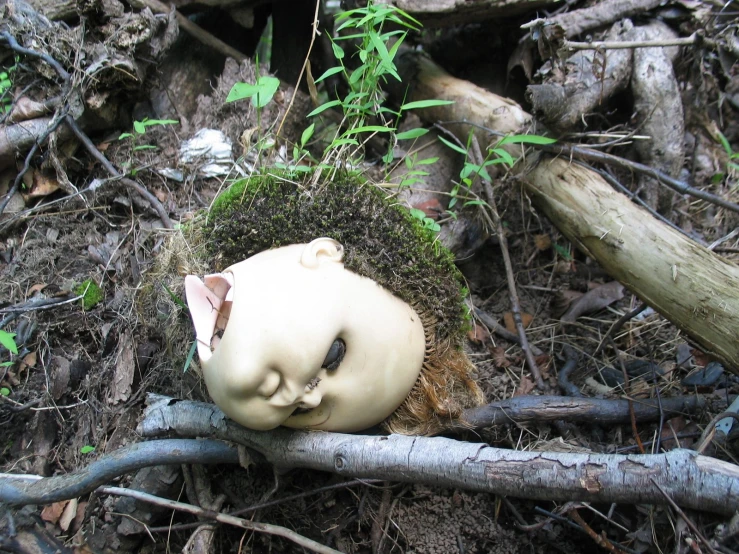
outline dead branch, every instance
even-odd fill
[[[549,4],[550,0],[392,0],[392,4],[408,13],[423,23],[426,28],[473,23],[500,17],[512,17]]]
[[[570,51],[587,50],[631,49],[642,48],[685,46],[699,45],[707,43],[707,39],[699,33],[694,33],[687,37],[679,37],[668,39],[642,40],[616,41],[607,41],[577,42],[565,40],[563,43],[563,48]]]
[[[532,423],[558,420],[608,426],[622,424],[630,422],[629,404],[627,400],[574,397],[548,396],[520,396],[464,411],[463,420],[476,429],[499,425]],[[703,396],[681,396],[661,400],[663,415],[671,416],[681,413],[692,413],[702,410],[710,403],[710,399]],[[637,421],[644,422],[656,421],[660,419],[660,407],[658,402],[652,399],[634,400],[634,411]]]
[[[217,441],[202,441],[198,440],[186,441],[174,439],[145,442],[121,448],[112,453],[103,456],[75,473],[29,481],[9,474],[0,475],[0,502],[12,505],[45,504],[73,498],[87,494],[115,478],[135,470],[155,465],[203,463],[238,463],[238,454],[235,448]]]
[[[565,31],[568,37],[574,37],[586,31],[614,23],[619,20],[652,10],[657,8],[662,4],[661,0],[603,0],[587,8],[583,8],[561,14],[545,19],[538,19],[521,26],[526,29],[543,25],[560,25]]]
[[[619,455],[546,452],[518,452],[438,437],[384,436],[363,436],[324,432],[297,431],[280,428],[266,433],[246,429],[230,421],[214,405],[185,401],[172,403],[170,398],[153,396],[137,431],[147,437],[174,434],[185,437],[207,437],[236,442],[256,451],[279,469],[306,468],[344,475],[460,488],[503,495],[543,500],[577,500],[597,502],[664,504],[666,499],[650,479],[654,478],[676,503],[686,507],[724,514],[733,513],[739,506],[739,469],[732,464],[680,449],[656,455]]]
[[[652,217],[610,186],[593,170],[579,166],[562,157],[554,159],[530,157],[523,178],[526,189],[534,202],[569,239],[636,295],[689,335],[706,350],[735,371],[739,371],[739,342],[736,338],[739,327],[739,268]],[[452,105],[420,110],[418,115],[428,121],[468,121],[476,125],[446,125],[461,137],[466,137],[471,126],[482,145],[490,139],[484,128],[500,133],[523,132],[532,118],[517,105],[466,81],[450,76],[428,59],[420,58],[417,65],[416,87],[408,100],[431,98],[457,101]],[[660,182],[675,184],[676,180],[657,170],[631,162],[628,167],[637,167],[659,178]],[[551,145],[541,149],[562,154],[574,148]],[[739,205],[718,198],[717,204],[739,212]],[[613,156],[590,150],[586,155],[609,161]]]
[[[620,50],[606,53],[598,50],[587,50],[576,53],[563,62],[564,77],[558,72],[554,72],[542,84],[528,85],[526,94],[532,104],[534,113],[542,118],[543,122],[553,129],[562,132],[569,132],[584,122],[584,118],[606,103],[608,99],[628,85],[632,67],[632,52],[628,50]],[[633,35],[633,25],[629,19],[614,24],[606,36],[609,40],[616,43],[620,39],[626,40]]]
[[[129,497],[155,505],[192,514],[200,517],[217,521],[244,529],[282,537],[310,550],[322,554],[340,554],[338,551],[321,544],[284,527],[258,522],[254,522],[227,514],[220,513],[189,504],[159,497],[139,491],[117,487],[102,487],[99,491],[103,493]]]

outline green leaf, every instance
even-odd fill
[[[423,100],[410,102],[402,105],[400,109],[402,111],[440,106],[454,104],[454,101],[444,100],[435,100],[431,99],[429,100]]]
[[[257,85],[245,83],[237,82],[232,87],[226,99],[226,103],[234,102],[245,98],[249,98],[256,94],[258,89]]]
[[[504,137],[498,144],[497,146],[502,146],[508,144],[532,144],[545,145],[557,142],[557,140],[552,138],[535,135],[513,135]]]
[[[170,120],[166,119],[162,120],[156,119],[145,119],[141,122],[144,127],[155,126],[164,126],[168,125],[179,124],[179,120]]]
[[[731,156],[732,152],[732,148],[731,148],[730,144],[724,135],[719,131],[718,134],[719,139],[723,147],[727,154]]]
[[[80,448],[80,453],[83,454],[89,454],[95,451],[95,447],[90,445],[86,445]]]
[[[332,47],[333,53],[336,59],[340,60],[344,58],[345,56],[344,50],[337,44],[336,43],[332,41]]]
[[[10,333],[4,330],[0,330],[0,344],[8,350],[13,354],[18,355],[18,350],[14,338],[17,335],[14,333]]]
[[[465,156],[467,156],[467,151],[462,148],[459,146],[440,136],[439,135],[439,140],[453,150]]]
[[[391,132],[394,130],[386,126],[372,125],[365,125],[346,131],[342,136],[342,138],[355,134],[366,132]]]
[[[197,340],[193,341],[184,365],[183,372],[184,374],[188,370],[192,361],[197,348]]]
[[[134,129],[135,132],[139,134],[144,134],[146,129],[143,121],[134,121],[133,125]]]
[[[333,100],[323,104],[315,109],[306,116],[311,117],[317,115],[326,110],[342,104],[340,100]]]
[[[417,161],[415,165],[430,165],[436,163],[439,159],[439,157],[430,157],[432,158],[428,158]]]
[[[318,83],[331,76],[341,72],[345,69],[341,66],[337,66],[329,69],[324,72],[319,78],[314,81],[314,83]]]
[[[11,392],[9,388],[5,387],[1,387],[3,388],[0,388],[0,395],[5,396],[5,397],[9,396]]]
[[[303,148],[313,135],[315,129],[315,125],[313,122],[309,127],[304,130],[301,136],[300,143],[301,148]]]
[[[128,138],[133,137],[133,134],[131,133],[122,133],[118,138],[118,140],[122,140]]]
[[[416,219],[423,221],[426,217],[426,215],[424,211],[419,209],[413,208],[412,208],[408,211],[410,211],[410,215]]]
[[[405,131],[397,134],[396,137],[397,140],[402,140],[413,139],[418,138],[428,133],[428,129],[421,128],[418,128]]]
[[[347,138],[341,138],[333,141],[326,149],[326,151],[348,144],[349,145],[353,145],[358,146],[359,144],[355,139]]]
[[[515,165],[515,159],[505,150],[501,148],[494,148],[489,150],[489,152],[494,154],[505,163],[510,166]],[[483,165],[494,165],[493,163],[487,162]]]
[[[257,81],[257,85],[259,89],[256,95],[252,99],[252,103],[255,108],[261,108],[267,105],[272,99],[279,87],[280,83],[279,79],[269,76],[260,76]]]
[[[133,151],[152,150],[157,148],[156,146],[152,145],[138,145],[133,148]]]
[[[189,312],[189,309],[186,303],[178,296],[164,283],[162,283],[163,288],[164,288],[174,303],[181,308]]]

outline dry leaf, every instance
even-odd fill
[[[512,312],[506,312],[503,316],[504,326],[505,324],[506,329],[512,333],[517,334],[517,330]],[[529,327],[534,318],[532,315],[525,313],[521,313],[521,318],[523,325],[525,329]]]
[[[69,501],[61,501],[52,504],[46,505],[43,509],[41,514],[41,518],[45,521],[54,524],[56,524],[63,513],[65,508]]]
[[[169,196],[168,192],[165,190],[159,189],[155,189],[154,192],[155,195],[160,202],[165,203],[167,200]]]
[[[505,349],[499,346],[494,347],[490,347],[489,350],[492,356],[492,360],[495,367],[500,368],[505,368],[511,366],[511,361],[507,358],[506,354]]]
[[[413,205],[414,208],[422,210],[425,214],[428,217],[436,219],[445,211],[441,204],[437,199],[433,198],[432,199],[422,202]]]
[[[70,500],[67,504],[64,510],[59,519],[59,525],[61,529],[65,532],[69,530],[70,525],[75,518],[77,511],[78,501],[76,498]]]
[[[547,234],[539,234],[534,236],[534,243],[536,248],[540,251],[544,251],[550,249],[552,244],[551,237]]]
[[[54,399],[55,400],[59,400],[66,392],[68,388],[70,377],[70,361],[60,356],[54,356],[52,360],[53,362],[54,368],[51,373],[51,377],[49,385],[49,391]]]
[[[26,185],[27,189],[22,195],[26,201],[33,198],[45,197],[59,190],[60,186],[58,181],[54,175],[40,171],[34,171],[33,173],[29,172],[25,174],[23,180]]]
[[[533,382],[528,376],[523,376],[520,381],[519,386],[513,396],[515,397],[528,395],[533,389],[534,391],[535,386]]]
[[[130,332],[126,331],[121,334],[116,357],[116,365],[112,384],[109,390],[108,403],[113,404],[127,400],[130,396],[135,370],[134,351],[132,338]]]
[[[486,327],[475,322],[474,321],[473,327],[468,333],[468,339],[475,344],[478,345],[485,343],[490,337],[490,334]]]
[[[73,526],[72,524],[73,529],[80,529],[84,520],[85,514],[88,504],[88,502],[79,502],[77,506],[75,517],[73,521]]]
[[[12,111],[8,116],[7,121],[15,123],[37,118],[44,114],[49,113],[50,109],[46,104],[32,100],[30,98],[23,96],[15,101]]]
[[[562,321],[571,322],[575,321],[579,316],[601,310],[614,302],[623,298],[624,294],[624,286],[617,281],[612,281],[589,291],[572,303],[570,307],[567,311],[561,318]]]
[[[23,357],[21,364],[22,364],[21,369],[22,369],[35,367],[37,362],[37,352],[32,352]]]
[[[45,288],[46,288],[47,284],[43,283],[37,283],[30,287],[28,294],[29,297],[33,296],[35,293],[40,292]]]

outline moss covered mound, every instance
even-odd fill
[[[222,194],[214,204],[203,232],[206,246],[219,271],[261,251],[290,244],[307,243],[322,236],[338,240],[345,248],[345,268],[372,279],[418,310],[432,316],[435,321],[437,338],[457,343],[466,327],[467,313],[463,303],[464,282],[449,253],[435,239],[435,235],[410,215],[407,209],[392,203],[381,189],[370,185],[351,175],[342,176],[311,190],[277,175],[261,175],[239,181]]]

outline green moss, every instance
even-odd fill
[[[75,295],[82,296],[82,308],[86,311],[91,309],[103,300],[103,293],[101,288],[91,279],[87,279],[75,288],[74,291]]]
[[[381,189],[367,184],[356,176],[345,174],[310,190],[305,185],[284,179],[279,175],[262,175],[239,181],[222,194],[214,204],[204,229],[204,239],[210,254],[221,270],[261,251],[295,243],[306,243],[323,236],[335,239],[345,247],[345,267],[361,275],[371,278],[406,302],[434,317],[438,323],[436,330],[438,338],[459,338],[466,326],[467,312],[463,303],[464,282],[453,261],[452,255],[437,242],[435,234],[428,230],[403,207],[393,203]]]

